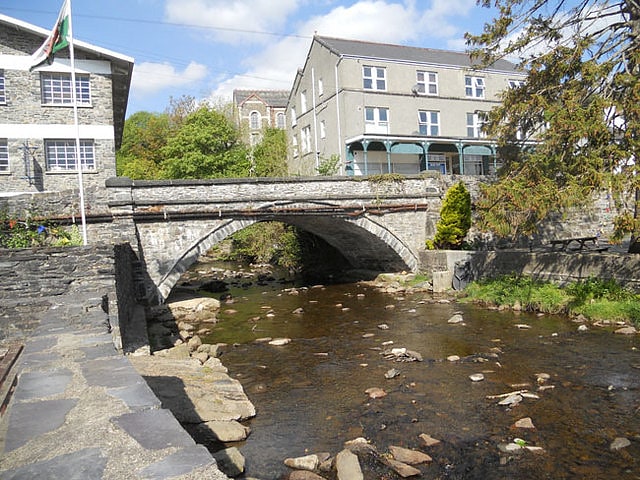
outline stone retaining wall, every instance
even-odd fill
[[[536,252],[517,250],[507,250],[503,251],[423,251],[420,258],[423,271],[435,273],[434,278],[438,278],[440,291],[448,289],[457,281],[467,281],[509,274],[518,274],[530,276],[541,280],[554,282],[561,285],[592,277],[611,279],[636,291],[640,291],[640,255],[620,253],[602,253],[590,252],[586,253]]]
[[[64,307],[91,308],[83,305],[81,300],[89,297],[101,299],[102,308],[108,315],[115,346],[122,350],[122,338],[127,339],[127,343],[146,344],[146,338],[137,338],[145,332],[140,332],[134,327],[142,322],[136,322],[143,314],[135,299],[136,286],[135,267],[137,258],[128,245],[101,245],[86,247],[67,247],[0,250],[0,315],[4,318],[0,323],[0,341],[14,337],[25,337],[37,326],[33,322],[33,310],[45,305],[49,307],[58,303],[56,298],[66,295],[77,295],[78,304]]]

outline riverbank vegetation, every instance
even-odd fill
[[[612,280],[589,278],[563,287],[547,282],[539,281],[526,276],[507,275],[497,278],[473,282],[465,289],[463,301],[498,307],[506,307],[517,310],[576,316],[581,315],[591,321],[630,322],[640,327],[640,295]]]

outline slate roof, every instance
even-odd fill
[[[233,95],[235,105],[240,105],[247,101],[250,97],[255,96],[257,97],[270,107],[277,107],[286,108],[289,95],[289,90],[234,90]]]
[[[314,39],[337,55],[391,61],[402,61],[436,65],[448,65],[471,69],[474,66],[468,54],[461,52],[379,43],[318,36]],[[505,60],[499,60],[487,69],[508,72],[520,73],[515,64]]]

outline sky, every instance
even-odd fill
[[[492,12],[476,5],[475,0],[112,0],[71,0],[74,38],[133,58],[135,62],[127,112],[127,116],[139,111],[165,112],[171,101],[186,95],[216,103],[231,101],[233,89],[290,89],[297,69],[302,68],[314,34],[325,36],[431,48],[465,51],[464,32],[481,33],[484,23],[491,20]],[[0,13],[48,29],[54,25],[64,0],[1,0]]]

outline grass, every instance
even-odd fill
[[[632,291],[621,286],[614,281],[591,278],[571,284],[563,288],[551,283],[534,280],[530,277],[510,275],[471,283],[465,290],[463,300],[486,305],[516,307],[526,311],[572,315],[582,315],[592,321],[608,320],[614,322],[628,322],[640,326],[640,296]]]

